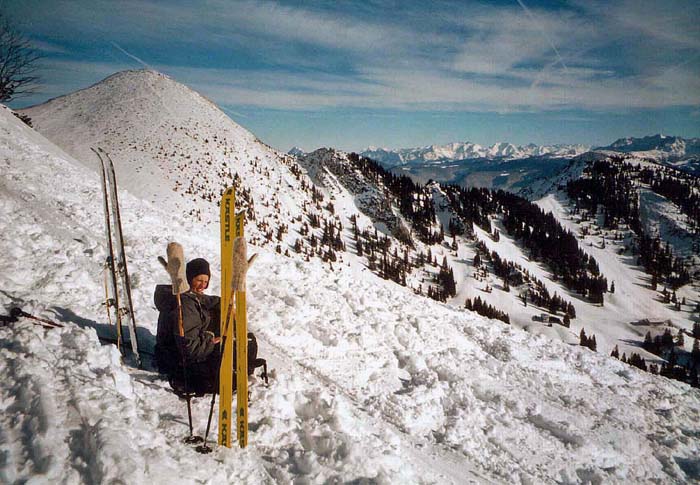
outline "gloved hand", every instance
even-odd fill
[[[169,274],[172,282],[172,291],[173,295],[181,294],[187,292],[190,288],[186,277],[185,268],[184,252],[182,246],[176,242],[170,242],[167,247],[167,263],[163,257],[158,258],[161,263]]]

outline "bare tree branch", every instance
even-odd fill
[[[41,57],[32,47],[30,43],[22,34],[15,30],[9,21],[0,14],[0,102],[6,102],[14,98],[31,94],[36,91],[38,79],[36,62]]]

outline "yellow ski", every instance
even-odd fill
[[[235,190],[231,186],[223,193],[220,210],[221,240],[221,317],[220,325],[221,341],[223,346],[219,377],[219,392],[220,396],[219,409],[219,433],[218,444],[222,446],[231,447],[232,408],[233,355],[234,341],[233,308],[234,303],[232,290],[233,258],[233,244],[234,236],[233,229],[235,202]]]
[[[247,446],[248,432],[248,397],[247,330],[246,293],[244,283],[234,283],[235,297],[235,322],[236,344],[237,418],[237,433],[239,445],[242,449]],[[243,211],[235,216],[234,229],[234,237],[244,239],[244,229],[245,221]],[[241,261],[235,261],[238,265],[242,266],[248,263],[245,258],[245,252]],[[244,268],[236,268],[239,273]],[[242,273],[244,278],[247,267]]]

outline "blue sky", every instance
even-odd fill
[[[700,135],[700,1],[601,0],[472,2],[468,1],[321,1],[315,2],[127,0],[0,0],[0,8],[42,53],[40,93],[11,103],[12,108],[26,106],[94,84],[116,71],[148,67],[164,73],[209,97],[235,120],[269,144],[285,151],[295,145],[308,150],[323,146],[359,151],[370,145],[397,148],[461,141],[489,144],[501,141],[544,144],[562,143],[607,144],[619,137],[660,133],[691,137]]]

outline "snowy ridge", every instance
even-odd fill
[[[538,146],[533,144],[523,145],[515,145],[505,142],[496,143],[487,147],[469,142],[456,142],[443,145],[433,145],[416,148],[406,148],[393,150],[382,148],[370,147],[360,154],[388,166],[421,163],[453,161],[472,159],[516,159],[532,157],[572,157],[587,151],[590,147],[583,145],[552,145]]]
[[[518,195],[526,198],[530,200],[536,200],[559,190],[569,181],[580,178],[589,161],[605,158],[604,154],[600,152],[588,152],[573,159],[561,170],[552,176],[538,179],[528,186],[518,191]]]
[[[295,162],[260,142],[253,134],[238,125],[208,100],[185,86],[158,72],[146,70],[119,72],[93,86],[24,110],[32,119],[34,127],[76,159],[95,171],[99,165],[90,147],[99,146],[109,153],[115,163],[119,186],[176,214],[184,214],[210,222],[223,189],[234,183],[236,175],[242,180],[238,196],[248,192],[243,205],[248,207],[250,218],[259,220],[259,232],[251,226],[257,236],[264,232],[265,218],[278,220],[291,219],[293,212],[298,212],[305,198],[300,188],[300,179],[289,171]],[[279,187],[272,199],[279,200],[278,209],[256,205],[256,201],[271,199],[268,192],[270,186]]]
[[[537,322],[544,310],[532,305],[524,306],[518,295],[523,288],[506,291],[498,278],[491,274],[485,277],[478,277],[472,263],[476,253],[474,243],[458,236],[456,250],[450,250],[447,243],[430,247],[414,239],[416,252],[431,250],[438,263],[444,258],[455,273],[456,295],[447,301],[456,307],[462,307],[466,299],[478,298],[508,314],[514,326],[572,344],[578,343],[581,329],[596,335],[600,353],[608,354],[617,345],[622,353],[640,353],[652,362],[659,362],[658,357],[645,352],[638,347],[647,328],[635,326],[632,322],[648,319],[668,322],[675,335],[681,328],[689,333],[694,317],[690,306],[679,312],[659,302],[657,293],[648,288],[648,276],[624,250],[631,241],[614,241],[613,232],[606,232],[572,214],[568,201],[560,191],[567,181],[580,178],[589,161],[604,158],[605,154],[589,152],[573,160],[568,167],[553,179],[543,180],[540,186],[535,185],[530,196],[545,212],[552,212],[562,225],[577,237],[582,250],[596,258],[604,275],[618,286],[616,293],[607,295],[605,306],[595,305],[566,288],[545,266],[532,260],[520,244],[509,237],[496,218],[492,225],[501,231],[500,241],[496,242],[487,231],[474,226],[477,239],[485,244],[489,251],[495,251],[506,260],[515,263],[541,281],[551,294],[557,294],[572,302],[579,316],[572,321],[570,329],[557,326],[547,326]],[[300,158],[300,163],[306,167],[311,177],[332,194],[346,193],[356,206],[375,221],[382,220],[375,212],[381,207],[398,218],[399,210],[383,194],[371,200],[375,211],[363,209],[362,195],[366,193],[384,194],[386,188],[376,185],[351,168],[346,154],[328,149],[322,149]],[[692,237],[679,237],[683,230],[688,234],[688,226],[673,215],[679,210],[666,200],[657,202],[645,218],[648,225],[663,221],[666,228],[673,228],[677,236],[671,243],[679,255],[691,256]],[[447,228],[454,217],[440,184],[434,182],[428,186],[437,211],[438,223]],[[431,283],[437,271],[429,266],[414,270],[407,278],[408,286],[415,290]],[[697,301],[698,288],[690,285],[679,290],[679,297],[686,297],[689,302]],[[625,161],[640,166],[661,168],[658,164],[625,155]],[[686,341],[685,350],[689,352],[693,341]]]
[[[367,227],[374,223],[385,225],[389,233],[399,224],[399,218],[384,190],[362,173],[351,165],[347,154],[331,149],[319,149],[313,152],[298,157],[299,164],[306,169],[310,178],[329,195],[332,200],[345,196],[346,202],[340,206],[340,213],[347,217],[359,211],[367,216]]]
[[[648,187],[639,185],[641,219],[645,230],[650,234],[658,235],[674,249],[674,253],[690,260],[697,258],[691,249],[696,238],[692,227],[675,204],[661,195],[655,193]],[[520,191],[520,195],[532,200],[548,198],[550,194],[555,194],[562,191],[568,181],[579,179],[583,176],[584,171],[589,164],[598,160],[656,171],[669,171],[666,165],[634,153],[621,154],[606,150],[589,152],[573,159],[566,167],[553,177],[541,180],[524,190]],[[559,193],[559,199],[565,198],[565,194]]]

